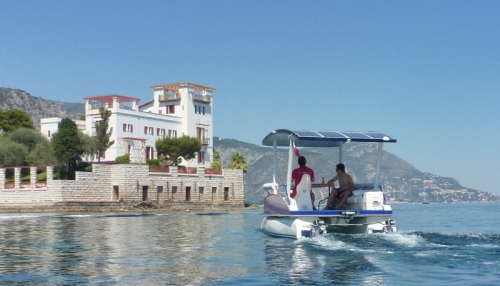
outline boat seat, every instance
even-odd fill
[[[362,201],[362,195],[367,191],[363,189],[356,189],[355,191],[354,189],[352,196],[348,197],[348,198],[346,201],[347,204],[356,204]],[[355,186],[356,188],[356,185]]]
[[[300,182],[296,187],[296,194],[295,198],[297,205],[298,210],[308,211],[312,211],[313,210],[313,206],[311,201],[310,192],[312,184],[311,183],[311,179],[309,175],[310,174],[304,174]]]

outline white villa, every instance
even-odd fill
[[[176,137],[186,135],[200,139],[202,146],[195,159],[182,163],[189,167],[209,167],[212,161],[213,147],[213,98],[212,94],[215,88],[192,83],[191,82],[156,85],[152,86],[154,93],[153,100],[139,106],[140,99],[116,94],[85,97],[85,121],[81,120],[75,121],[79,129],[91,136],[95,135],[95,122],[101,120],[98,107],[103,106],[112,112],[109,122],[109,126],[112,131],[110,140],[115,142],[101,157],[101,161],[114,161],[116,157],[129,154],[132,163],[145,163],[147,159],[157,159],[158,155],[155,149],[155,141],[165,136]],[[43,118],[41,122],[41,133],[50,138],[56,132],[61,118]]]

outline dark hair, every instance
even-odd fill
[[[345,165],[341,163],[340,163],[336,165],[336,169],[339,170],[340,170],[345,173]]]
[[[298,163],[300,167],[301,165],[301,167],[306,165],[306,158],[304,156],[300,156],[298,159]]]

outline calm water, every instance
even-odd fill
[[[321,285],[500,285],[500,228],[497,222],[500,214],[500,203],[466,204],[393,205],[399,232],[395,234],[355,235],[328,235],[324,238],[294,240],[270,237],[260,232],[261,211],[254,211],[201,215],[195,213],[147,214],[46,215],[0,215],[0,285],[72,285],[76,284],[111,285]]]

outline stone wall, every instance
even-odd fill
[[[47,167],[47,180],[45,184],[37,184],[36,179],[36,167],[30,167],[31,181],[29,185],[20,186],[20,170],[15,169],[15,184],[6,189],[5,169],[0,169],[0,208],[25,207],[40,207],[81,204],[88,205],[95,203],[108,203],[112,205],[127,204],[152,203],[162,206],[190,205],[194,207],[207,206],[231,206],[240,207],[244,205],[243,174],[242,170],[223,170],[221,175],[205,174],[205,168],[197,168],[197,174],[179,173],[177,167],[170,167],[170,173],[149,172],[149,167],[145,165],[123,164],[94,164],[92,172],[76,172],[76,180],[53,180],[53,170],[52,166]]]

